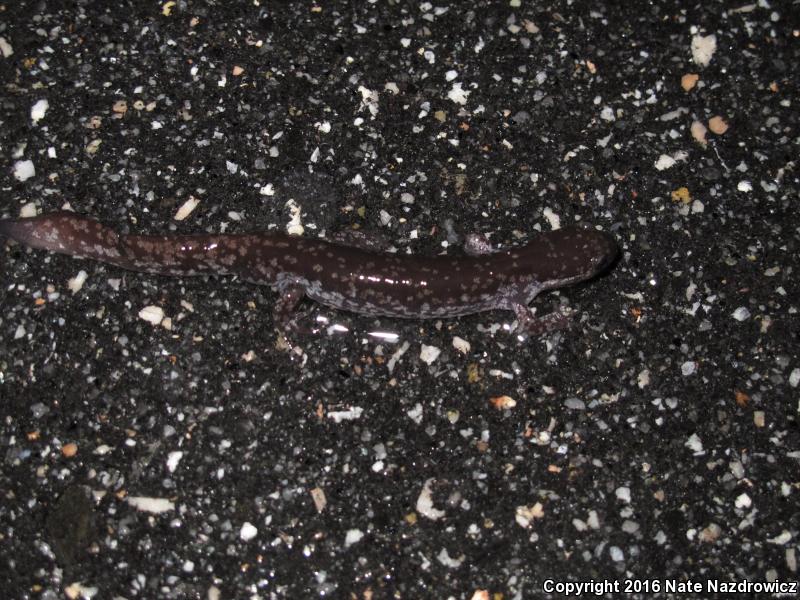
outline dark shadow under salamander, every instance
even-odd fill
[[[380,253],[361,244],[355,246],[322,240],[266,233],[173,235],[123,235],[95,220],[62,210],[35,217],[0,220],[0,234],[29,247],[101,261],[125,269],[162,275],[182,276],[204,274],[235,275],[248,282],[270,286],[281,294],[275,308],[276,323],[287,324],[298,302],[305,295],[327,306],[371,316],[385,316],[414,319],[445,318],[498,309],[514,311],[520,331],[539,334],[566,326],[568,317],[557,312],[535,320],[527,306],[540,292],[590,279],[605,270],[618,255],[618,246],[611,235],[590,228],[570,227],[538,235],[525,245],[495,252],[480,236],[468,236],[466,247],[468,256],[402,256]]]

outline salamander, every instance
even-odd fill
[[[496,251],[480,235],[467,236],[466,256],[402,256],[378,252],[361,243],[355,246],[326,240],[267,233],[168,235],[124,235],[98,221],[67,211],[59,211],[30,218],[0,219],[0,234],[29,247],[95,260],[125,269],[161,275],[184,276],[204,274],[235,275],[247,282],[270,286],[280,294],[274,310],[276,323],[288,324],[298,303],[305,296],[331,307],[371,316],[385,316],[412,319],[448,318],[491,310],[514,311],[520,332],[539,334],[566,326],[568,317],[559,311],[535,319],[527,305],[541,292],[593,278],[608,268],[618,254],[618,247],[612,235],[595,229],[573,226],[537,235],[525,245]]]

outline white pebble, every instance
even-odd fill
[[[751,182],[747,180],[742,180],[744,181],[740,181],[737,185],[737,190],[741,192],[751,192],[753,188],[752,184]]]
[[[794,368],[790,374],[789,378],[789,382],[791,387],[796,388],[800,382],[800,368]]]
[[[698,34],[693,37],[691,41],[691,49],[693,61],[701,67],[707,66],[710,62],[716,50],[716,35],[703,36]]]
[[[461,105],[465,105],[470,92],[462,89],[462,85],[460,82],[456,82],[446,96],[453,102]]]
[[[463,354],[467,354],[471,351],[471,346],[469,342],[457,336],[454,336],[452,344],[455,349]]]
[[[637,378],[637,384],[640,389],[642,389],[650,384],[650,371],[647,369],[643,369],[639,374]]]
[[[346,532],[345,543],[345,547],[349,547],[358,542],[364,537],[364,533],[358,529],[351,529]]]
[[[694,374],[696,371],[697,363],[694,361],[685,361],[681,366],[681,372],[683,376],[688,376]]]
[[[160,307],[151,305],[139,310],[138,317],[154,325],[159,325],[164,318],[164,310]]]
[[[37,214],[37,210],[36,206],[33,202],[29,202],[22,206],[19,214],[20,218],[26,218],[35,217]]]
[[[22,160],[14,163],[13,172],[15,178],[19,181],[23,182],[35,175],[35,170],[34,163],[30,160]]]
[[[45,98],[36,102],[31,109],[31,118],[34,123],[38,123],[45,115],[49,107],[49,103]]]
[[[445,511],[437,509],[433,506],[432,489],[431,489],[434,479],[430,478],[425,482],[416,503],[416,511],[421,515],[432,520],[437,520],[445,516]]]
[[[199,204],[199,199],[195,198],[194,196],[190,196],[179,208],[175,215],[174,215],[173,219],[177,221],[181,221],[187,218],[195,209]]]
[[[704,452],[703,444],[701,440],[697,434],[692,434],[685,443],[684,445],[691,450],[696,454],[700,454]]]
[[[158,514],[165,512],[174,510],[175,506],[173,502],[166,498],[152,497],[148,497],[128,496],[126,499],[129,505],[138,510],[151,513]]]
[[[736,309],[732,314],[733,318],[740,322],[748,319],[751,315],[750,311],[745,307],[742,306]]]
[[[13,48],[4,37],[0,37],[0,52],[4,58],[8,58],[9,56],[13,55]]]
[[[3,56],[3,58],[7,58],[13,54],[14,54],[14,50],[8,42],[5,38],[0,38],[0,52]]]
[[[586,406],[584,402],[578,398],[572,398],[567,399],[564,403],[565,407],[571,410],[585,410]]]
[[[660,171],[668,169],[674,166],[679,161],[686,161],[688,157],[687,153],[683,151],[678,151],[670,155],[662,154],[654,164],[655,168]]]
[[[792,535],[789,531],[784,529],[781,533],[776,536],[772,538],[767,538],[767,542],[771,544],[779,545],[783,545],[789,543],[792,539]]]
[[[80,270],[76,276],[68,280],[68,287],[74,296],[82,287],[88,277],[87,271]]]
[[[240,530],[240,538],[244,541],[248,541],[254,538],[258,534],[258,530],[254,525],[249,522],[244,522]]]
[[[533,524],[534,520],[543,518],[545,514],[541,502],[537,502],[531,506],[523,505],[517,506],[515,512],[515,521],[519,526],[527,529]]]
[[[420,359],[424,362],[429,365],[436,361],[441,353],[441,351],[438,347],[422,344],[421,346]]]
[[[548,207],[543,208],[543,215],[547,220],[552,230],[557,230],[561,228],[560,220],[560,216]]]
[[[655,168],[660,171],[668,169],[675,165],[676,161],[671,157],[663,153],[657,160],[654,164]]]
[[[351,407],[349,410],[333,411],[328,412],[327,416],[336,423],[340,423],[347,420],[355,420],[360,418],[363,412],[363,407]]]
[[[168,454],[167,461],[166,465],[169,472],[173,473],[177,467],[184,454],[182,451],[174,451],[169,453]]]

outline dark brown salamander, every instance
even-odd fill
[[[399,256],[317,239],[262,233],[219,235],[123,235],[93,219],[64,211],[28,218],[0,220],[0,234],[27,246],[104,262],[126,269],[163,275],[231,274],[251,283],[269,285],[281,293],[276,308],[276,319],[284,323],[304,295],[325,305],[367,315],[420,319],[453,317],[495,309],[515,311],[519,330],[537,334],[565,326],[566,316],[557,312],[535,320],[527,306],[540,292],[593,278],[610,265],[618,254],[617,244],[609,234],[586,228],[570,227],[538,235],[526,245],[494,252],[480,236],[469,236],[466,246],[469,257],[437,256],[433,257]]]

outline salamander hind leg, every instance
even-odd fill
[[[571,323],[571,318],[569,314],[558,311],[553,312],[538,318],[533,316],[526,304],[516,303],[513,308],[517,318],[517,325],[516,332],[536,336],[567,328]]]

